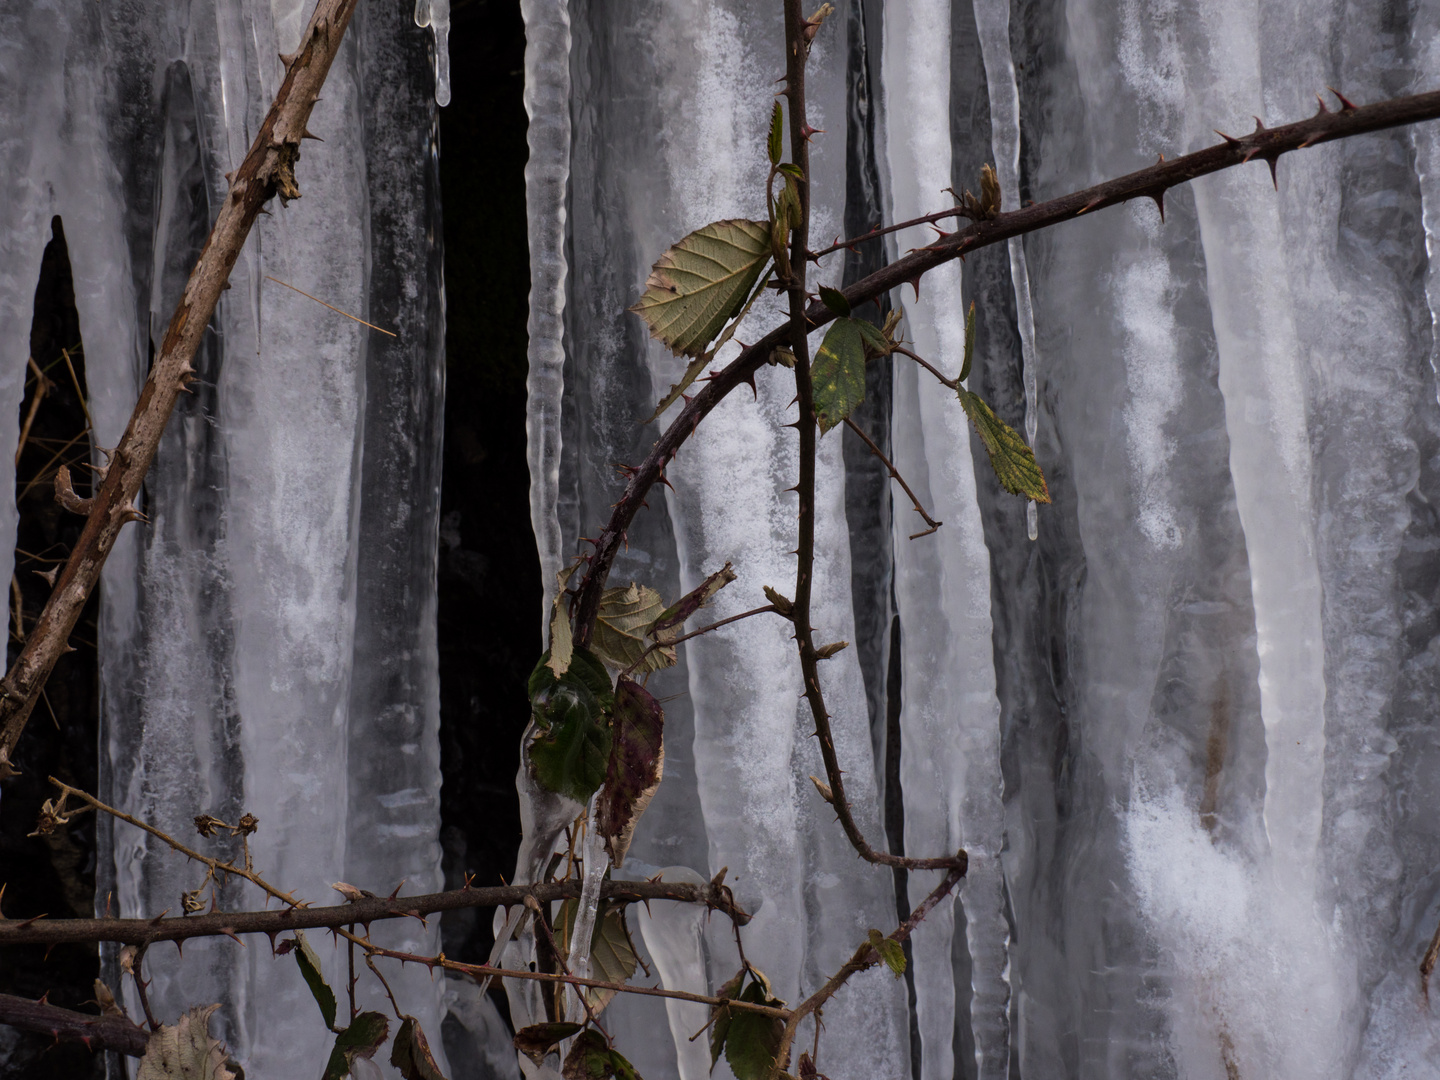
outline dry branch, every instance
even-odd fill
[[[70,634],[123,526],[139,516],[134,504],[177,399],[194,375],[193,359],[255,218],[270,197],[299,198],[294,169],[312,110],[358,0],[319,0],[296,53],[282,58],[287,72],[274,102],[244,160],[231,177],[230,190],[175,311],[127,427],[106,468],[96,471],[101,481],[80,538],[63,569],[56,586],[16,660],[0,684],[0,780],[15,774],[13,754],[26,722],[58,657],[66,650]]]
[[[580,896],[581,881],[573,880],[540,884],[466,888],[439,893],[391,898],[367,897],[342,905],[241,912],[219,912],[172,918],[16,919],[0,920],[0,945],[113,942],[141,946],[167,941],[183,941],[193,938],[262,933],[276,935],[297,929],[332,928],[404,917],[420,918],[439,912],[471,908],[520,905],[530,896],[542,904]],[[603,881],[600,896],[619,903],[640,903],[658,900],[703,904],[744,925],[750,918],[724,886],[664,882]]]

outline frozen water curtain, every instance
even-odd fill
[[[1037,511],[999,489],[952,393],[904,357],[872,362],[857,420],[943,526],[929,534],[858,436],[842,428],[821,439],[817,469],[816,640],[853,642],[822,669],[855,818],[872,842],[917,856],[967,849],[969,875],[916,931],[904,980],[871,969],[827,1005],[820,1070],[837,1080],[901,1077],[1416,1077],[1440,1073],[1440,1030],[1416,971],[1440,915],[1440,459],[1434,239],[1440,232],[1440,131],[1432,123],[1286,154],[1275,180],[1259,161],[1168,192],[1164,217],[1145,199],[978,252],[889,297],[913,350],[953,375],[973,300],[979,339],[969,385],[1033,442],[1054,502]],[[425,892],[439,887],[435,578],[443,327],[434,102],[447,100],[447,2],[363,3],[330,76],[303,159],[305,197],[262,220],[241,258],[146,488],[147,526],[127,532],[103,579],[101,797],[181,835],[197,812],[261,817],[254,850],[270,877],[316,900],[336,881]],[[1440,4],[1255,0],[842,0],[817,36],[810,62],[814,246],[939,209],[993,164],[1004,209],[1070,192],[1239,133],[1308,116],[1327,85],[1359,103],[1440,86]],[[658,429],[641,425],[682,368],[626,311],[660,252],[707,221],[764,217],[765,129],[784,59],[779,0],[522,0],[528,43],[532,519],[546,585],[599,528]],[[298,0],[91,1],[0,2],[0,405],[14,446],[34,276],[54,213],[69,237],[97,443],[113,445],[194,258],[310,10]],[[859,862],[808,777],[823,774],[786,623],[750,618],[689,642],[648,687],[666,708],[665,776],[618,874],[703,882],[721,870],[748,912],[745,952],[791,1003],[834,971],[873,927],[888,931],[936,882]],[[728,561],[739,574],[709,609],[717,620],[752,609],[794,577],[796,447],[790,373],[768,366],[697,428],[632,527],[611,578],[677,597]],[[294,969],[222,938],[151,960],[158,1010],[221,1001],[224,1035],[254,1077],[306,1077],[325,1040]],[[633,912],[638,947],[667,986],[708,993],[736,971],[736,944],[724,920],[660,902]],[[705,1007],[621,996],[604,1013],[606,1027],[645,1078],[706,1076]],[[99,895],[127,915],[173,911],[195,874],[149,840],[121,828],[102,831]],[[820,263],[814,281],[839,286],[935,236],[921,226]],[[391,982],[438,1044],[443,988],[411,966]],[[519,1075],[498,1033],[480,1060],[451,1060],[449,1076]],[[395,944],[434,953],[436,927],[403,920],[373,930]],[[766,294],[737,335],[752,342],[784,316]],[[394,340],[329,313],[276,278],[400,334]],[[532,828],[521,864],[546,861],[549,838]]]

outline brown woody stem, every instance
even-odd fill
[[[924,520],[929,527],[925,530],[909,536],[911,541],[935,532],[944,523],[935,520],[930,516],[906,481],[880,449],[878,445],[857,425],[848,416],[844,422],[855,434],[863,440],[872,453],[886,468],[891,478],[897,482],[912,501],[913,508]]]
[[[0,994],[0,1023],[24,1031],[33,1032],[53,1039],[57,1042],[80,1043],[92,1051],[108,1050],[135,1057],[143,1056],[149,1040],[149,1033],[126,1017],[117,1015],[104,1016],[90,1015],[9,994]]]
[[[115,942],[140,946],[162,941],[184,941],[192,938],[261,933],[275,935],[296,929],[333,928],[403,917],[420,918],[438,912],[481,907],[514,906],[532,896],[541,903],[579,897],[582,883],[573,880],[540,884],[457,889],[440,893],[391,898],[367,897],[342,905],[241,912],[220,912],[173,918],[19,919],[0,920],[0,945]],[[603,881],[600,897],[616,902],[637,903],[660,900],[704,904],[743,925],[751,919],[723,886],[662,882]]]
[[[319,0],[295,55],[286,58],[286,73],[275,100],[243,162],[232,176],[229,192],[180,300],[126,429],[106,469],[81,534],[42,613],[0,685],[0,780],[15,774],[13,753],[29,716],[58,657],[66,650],[68,638],[124,524],[139,517],[134,505],[178,396],[195,374],[192,361],[256,216],[272,195],[299,198],[293,171],[309,118],[358,0]]]

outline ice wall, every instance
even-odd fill
[[[1286,156],[1275,185],[1261,162],[1167,193],[1164,212],[1147,199],[972,255],[892,297],[919,352],[953,374],[964,307],[979,305],[979,350],[969,386],[1034,443],[1055,500],[1036,514],[998,489],[948,390],[897,359],[889,440],[897,465],[944,528],[912,543],[908,499],[867,510],[850,490],[849,524],[894,513],[891,572],[900,644],[875,712],[898,717],[899,799],[906,852],[931,855],[963,843],[973,859],[965,888],[917,933],[909,983],[915,1076],[1264,1077],[1435,1075],[1440,1030],[1420,994],[1418,962],[1440,916],[1436,721],[1440,434],[1435,336],[1436,135],[1427,125]],[[1359,102],[1437,85],[1435,4],[1150,3],[852,0],[818,37],[811,95],[828,122],[816,143],[817,239],[837,232],[845,198],[880,201],[891,221],[943,207],[946,187],[977,189],[981,164],[996,165],[1007,209],[1062,194],[1251,129],[1308,116],[1327,84]],[[626,9],[574,2],[564,381],[557,515],[566,552],[601,524],[622,483],[609,466],[639,459],[654,436],[634,424],[680,369],[624,313],[658,252],[706,220],[759,213],[760,135],[778,65],[776,3]],[[749,621],[687,645],[669,682],[670,748],[688,750],[638,839],[653,864],[739,871],[739,895],[760,914],[749,935],[789,997],[888,895],[889,884],[828,857],[834,825],[813,820],[801,786],[808,719],[790,708],[795,665],[775,628]],[[716,606],[719,616],[755,606],[757,586],[787,581],[793,467],[784,373],[769,369],[705,421],[668,472],[675,489],[638,518],[615,576],[674,592],[730,558],[742,575]],[[881,79],[874,145],[837,146],[841,115],[870,109],[864,78],[834,81],[865,27]],[[870,763],[859,677],[827,669],[829,701],[855,739],[841,750],[853,783]],[[846,633],[848,536],[829,495],[825,620]],[[889,627],[869,615],[885,585],[855,582],[866,656],[887,656]],[[856,1072],[905,1069],[906,1019],[883,1011],[889,1056]],[[662,1030],[659,1009],[616,1005],[620,1037]],[[644,1075],[678,1075],[671,1048],[650,1041]],[[845,464],[822,439],[821,487],[837,492]],[[752,313],[746,341],[780,317],[773,305]],[[857,912],[824,903],[832,874]],[[929,241],[920,228],[894,238],[893,254]],[[726,943],[711,940],[711,977],[724,976]],[[873,836],[878,815],[862,783],[857,803]],[[828,1017],[830,1045],[842,1046],[853,1028]],[[848,1049],[821,1070],[848,1076]],[[905,907],[929,887],[912,874]]]
[[[342,879],[379,892],[438,888],[438,718],[433,601],[443,338],[433,84],[423,36],[402,13],[362,4],[310,125],[325,141],[307,142],[298,172],[304,197],[256,224],[198,358],[196,391],[178,406],[145,489],[147,524],[127,531],[106,569],[102,598],[102,796],[183,838],[200,812],[232,820],[248,809],[261,819],[252,847],[260,873],[315,903],[334,902],[329,883]],[[178,5],[5,5],[0,64],[6,104],[5,268],[0,301],[11,351],[23,340],[49,214],[63,215],[70,243],[97,443],[113,447],[218,205],[283,75],[277,54],[294,49],[312,7],[297,0],[195,2]],[[151,1002],[164,1020],[195,1002],[221,1001],[221,1033],[253,1075],[309,1077],[322,1067],[330,1040],[290,962],[227,942],[195,942],[184,952],[147,955]],[[103,830],[99,903],[128,916],[170,913],[203,876],[152,841],[123,826]],[[396,971],[390,982],[438,1043],[442,992],[423,971]],[[386,339],[270,280],[278,278],[397,333]],[[416,925],[381,929],[397,947],[434,950],[435,934]],[[15,417],[23,352],[0,378],[0,412]],[[220,907],[259,906],[259,895],[234,883],[216,892]],[[345,956],[320,946],[336,986]],[[379,986],[364,987],[366,1004],[384,1000]]]

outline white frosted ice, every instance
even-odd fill
[[[436,103],[442,107],[449,104],[451,96],[448,39],[450,24],[450,0],[416,0],[414,19],[417,26],[430,28],[432,32]]]

